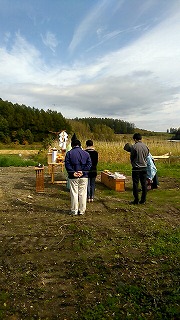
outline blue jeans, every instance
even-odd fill
[[[88,199],[92,199],[94,198],[95,188],[95,183],[96,177],[89,177],[88,180],[87,193],[87,197]]]

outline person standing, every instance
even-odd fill
[[[72,142],[75,140],[77,140],[77,137],[75,133],[74,133],[71,139],[71,142],[67,145],[66,152],[66,153],[72,149]],[[66,186],[68,190],[70,190],[70,186],[69,179],[67,176],[67,181]]]
[[[92,164],[91,168],[88,174],[88,179],[87,196],[87,201],[89,202],[93,202],[94,198],[95,188],[95,182],[97,174],[98,155],[98,152],[94,149],[93,142],[92,140],[87,140],[86,143],[86,150],[89,154],[91,158]]]
[[[148,190],[157,188],[158,184],[157,172],[157,168],[156,168],[154,160],[151,154],[149,152],[149,154],[147,158],[147,188]]]
[[[147,188],[147,157],[149,153],[149,149],[148,148],[142,141],[142,137],[140,133],[136,133],[132,136],[135,142],[135,144],[131,146],[130,157],[132,167],[132,171],[133,191],[134,201],[130,202],[133,204],[139,204],[137,203],[143,204],[146,202]],[[139,185],[139,181],[140,181],[142,190],[141,199],[139,202],[139,193],[138,189]]]
[[[66,151],[66,146],[68,139],[68,135],[66,131],[67,130],[63,130],[59,135],[59,145],[62,150],[62,151]]]
[[[149,153],[147,157],[147,178],[146,176],[147,182],[147,190],[153,189],[157,189],[159,184],[157,172],[157,169],[155,165],[155,161],[154,161],[153,157],[149,151]],[[130,153],[132,148],[132,145],[128,143],[126,143],[124,147],[124,150]]]
[[[84,150],[82,150],[80,141],[76,139],[77,140],[72,140],[72,149],[66,153],[65,160],[65,167],[67,171],[69,180],[70,187],[71,205],[71,214],[76,215],[79,213],[80,215],[84,214],[86,210],[87,192],[88,177],[88,173],[92,165],[91,159],[89,153]]]

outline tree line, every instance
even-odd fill
[[[180,127],[178,128],[173,128],[167,129],[167,132],[173,134],[172,139],[176,140],[180,140]]]
[[[83,122],[89,125],[90,130],[93,132],[95,127],[98,125],[104,125],[112,129],[115,134],[132,134],[134,131],[135,127],[133,123],[129,123],[129,122],[118,119],[104,118],[100,118],[91,117],[87,118],[75,118],[75,120],[79,122]]]
[[[16,142],[22,144],[37,142],[41,142],[48,137],[53,135],[57,132],[66,129],[67,131],[71,131],[71,126],[68,122],[62,115],[62,114],[55,111],[47,110],[48,111],[41,110],[34,108],[28,107],[24,105],[14,104],[10,102],[0,99],[0,141],[5,143]]]
[[[118,134],[132,134],[135,132],[135,127],[133,123],[117,119],[105,118],[96,118],[94,117],[84,118],[66,119],[60,112],[49,110],[46,111],[24,105],[14,104],[7,101],[3,101],[0,97],[0,142],[8,144],[8,143],[31,144],[34,142],[43,142],[44,140],[48,141],[57,137],[59,131],[66,130],[68,134],[73,134],[74,131],[80,139],[86,138],[104,141],[113,141]],[[151,135],[152,131],[143,130],[143,134]],[[142,132],[142,130],[136,128],[136,130]]]
[[[172,139],[179,140],[180,140],[180,128],[176,130],[178,131],[175,132],[175,134]]]

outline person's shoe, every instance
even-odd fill
[[[78,212],[70,211],[70,214],[73,215],[78,215]]]
[[[139,203],[140,204],[145,204],[147,202],[145,201],[140,200]]]
[[[84,212],[79,212],[79,215],[84,215]]]
[[[93,202],[95,200],[92,198],[91,197],[90,202]]]
[[[87,200],[88,204],[89,203],[91,199],[89,197]]]
[[[134,201],[136,200],[132,201],[131,200],[130,204],[137,205],[138,205],[138,201]]]

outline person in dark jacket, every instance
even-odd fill
[[[147,157],[149,153],[149,149],[148,148],[142,141],[142,137],[140,133],[135,133],[133,136],[135,143],[131,148],[130,154],[130,158],[132,166],[132,173],[133,187],[133,191],[134,201],[130,202],[133,204],[139,204],[137,203],[144,204],[146,201],[147,189],[147,185],[146,181],[147,177]],[[139,194],[138,189],[139,185],[139,181],[140,181],[142,190],[141,199],[139,202]]]
[[[66,153],[72,149],[72,142],[76,140],[78,140],[78,139],[75,133],[72,135],[71,142],[67,145],[66,152]],[[68,190],[70,190],[70,186],[69,179],[67,176],[67,179],[66,186]]]
[[[91,158],[92,164],[91,168],[88,174],[88,179],[87,196],[87,201],[89,202],[93,202],[94,198],[95,188],[95,182],[97,174],[98,155],[98,152],[94,149],[93,145],[93,141],[91,140],[87,140],[86,143],[86,150],[89,154]]]
[[[149,152],[148,156],[147,157],[147,190],[153,189],[157,189],[159,184],[157,172],[157,167],[156,169],[155,163],[153,157]],[[125,150],[130,153],[131,151],[132,145],[128,143],[126,143],[124,147],[124,151]]]
[[[80,141],[78,140],[73,140],[72,143],[72,149],[66,153],[65,160],[65,167],[67,171],[69,180],[70,187],[71,205],[71,213],[75,215],[79,214],[81,215],[85,213],[86,209],[87,195],[88,173],[92,165],[91,159],[89,153],[84,150],[82,150]]]

